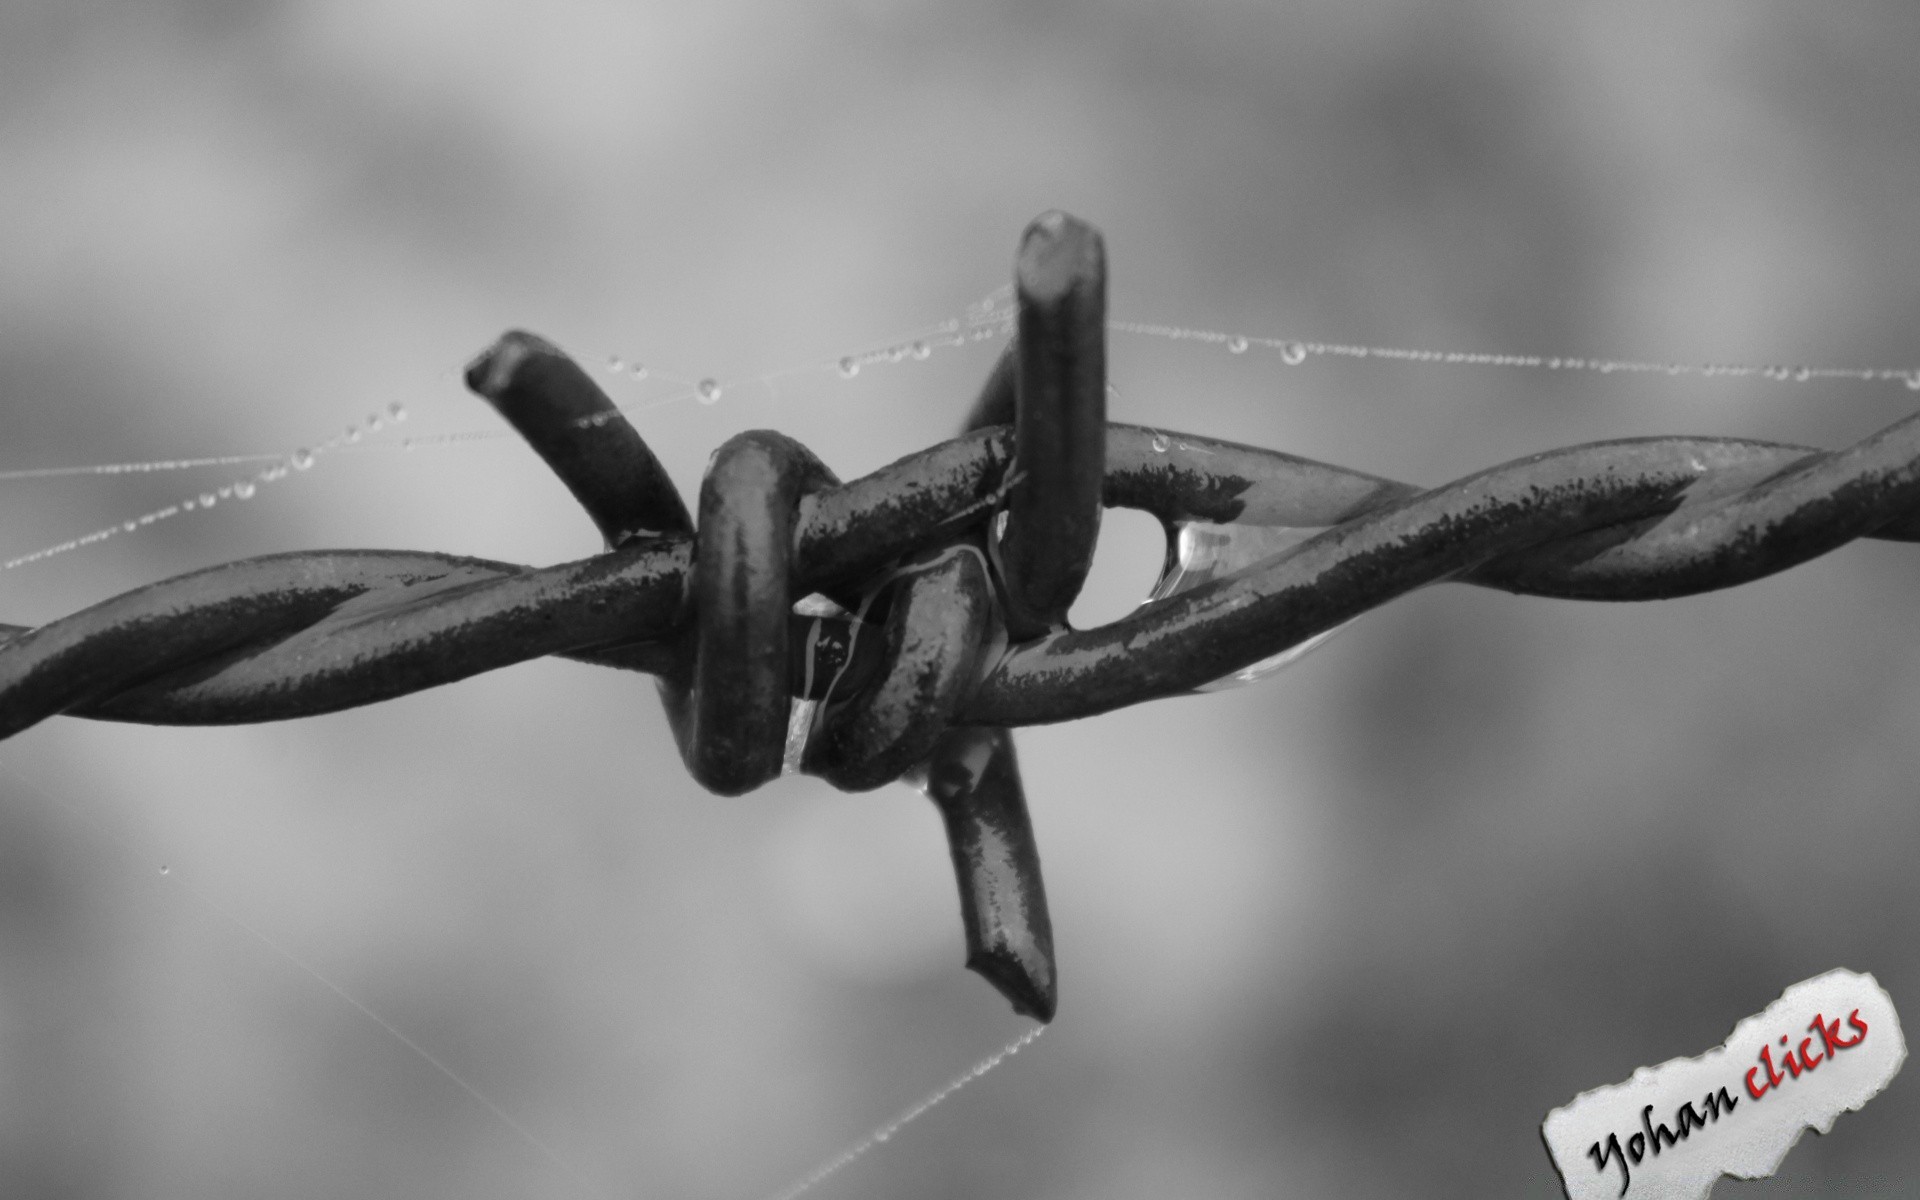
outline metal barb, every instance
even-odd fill
[[[1296,646],[1412,589],[1448,579],[1532,595],[1607,600],[1661,599],[1737,585],[1809,560],[1860,536],[1920,542],[1920,414],[1839,452],[1733,439],[1657,438],[1597,443],[1538,454],[1430,490],[1261,448],[1105,422],[1105,261],[1097,230],[1056,212],[1029,227],[1015,265],[1018,329],[955,438],[844,484],[800,444],[766,430],[739,435],[720,449],[703,481],[696,524],[643,440],[585,372],[544,339],[511,331],[474,362],[466,378],[545,459],[603,532],[608,552],[545,569],[432,553],[353,551],[283,554],[230,563],[151,584],[38,628],[0,626],[0,739],[57,714],[158,724],[225,724],[287,719],[369,704],[547,654],[656,675],[687,769],[711,791],[749,791],[781,772],[793,696],[822,701],[798,761],[840,788],[870,788],[901,778],[928,792],[947,825],[967,936],[968,962],[1023,1012],[1048,1021],[1058,1005],[1050,920],[1009,727],[1066,720],[1194,690]],[[1187,522],[1325,529],[1273,556],[1154,601],[1101,629],[1071,630],[1064,618],[1090,564],[1101,504],[1146,509],[1172,532]]]

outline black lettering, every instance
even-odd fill
[[[1737,1104],[1737,1098],[1729,1095],[1726,1088],[1722,1087],[1718,1090],[1717,1097],[1715,1093],[1709,1093],[1703,1099],[1703,1106],[1707,1111],[1709,1116],[1717,1120],[1722,1106],[1729,1115]]]
[[[1606,1162],[1613,1158],[1618,1161],[1623,1174],[1623,1181],[1620,1195],[1624,1197],[1630,1182],[1630,1170],[1625,1156],[1622,1152],[1617,1134],[1610,1134],[1604,1155],[1598,1142],[1591,1145],[1588,1154],[1595,1159],[1597,1170],[1604,1172]]]
[[[1645,1135],[1651,1143],[1653,1151],[1656,1155],[1662,1150],[1661,1140],[1664,1136],[1667,1147],[1676,1144],[1678,1139],[1674,1133],[1664,1124],[1656,1126],[1651,1123],[1650,1116],[1653,1106],[1649,1104],[1644,1107],[1642,1115],[1643,1128],[1646,1132]]]
[[[1652,1105],[1644,1105],[1641,1116],[1643,1132],[1632,1133],[1623,1148],[1618,1134],[1609,1134],[1604,1145],[1596,1140],[1586,1153],[1594,1161],[1597,1171],[1603,1174],[1609,1162],[1617,1162],[1622,1173],[1621,1197],[1626,1196],[1631,1180],[1631,1165],[1643,1163],[1650,1141],[1654,1155],[1688,1137],[1692,1129],[1705,1127],[1710,1120],[1717,1121],[1722,1112],[1731,1113],[1739,1101],[1724,1086],[1703,1096],[1700,1107],[1705,1115],[1690,1102],[1683,1103],[1676,1111],[1675,1117],[1678,1133],[1665,1124],[1656,1124],[1651,1121]]]

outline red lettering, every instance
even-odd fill
[[[1784,1063],[1791,1075],[1796,1078],[1801,1074],[1802,1068],[1795,1058],[1793,1050],[1789,1046],[1784,1057]],[[1788,1046],[1788,1037],[1784,1036],[1779,1040],[1784,1048]]]
[[[1822,1014],[1817,1013],[1809,1027],[1821,1037],[1826,1051],[1826,1057],[1832,1058],[1836,1049],[1836,1040],[1838,1036],[1838,1027],[1839,1023],[1837,1019],[1830,1023],[1825,1022]]]
[[[1771,1057],[1770,1047],[1763,1047],[1760,1054],[1766,1070],[1771,1087],[1776,1088],[1787,1078],[1775,1068]]]
[[[1782,1061],[1786,1074],[1776,1067],[1772,1054],[1772,1047],[1763,1046],[1758,1054],[1767,1076],[1765,1083],[1757,1083],[1756,1078],[1762,1067],[1749,1068],[1745,1077],[1748,1092],[1756,1101],[1768,1091],[1776,1089],[1790,1077],[1796,1078],[1835,1056],[1838,1051],[1858,1044],[1866,1035],[1869,1025],[1859,1017],[1859,1009],[1853,1009],[1846,1022],[1857,1031],[1851,1038],[1841,1036],[1839,1019],[1829,1020],[1817,1012],[1807,1028],[1817,1035],[1824,1049],[1824,1054],[1813,1052],[1814,1037],[1801,1038],[1796,1055],[1787,1036],[1780,1037],[1780,1045],[1786,1048]]]
[[[1812,1071],[1825,1059],[1821,1057],[1809,1057],[1808,1053],[1812,1038],[1803,1038],[1799,1047],[1799,1056],[1804,1070]]]
[[[1850,1039],[1842,1038],[1839,1033],[1840,1022],[1837,1018],[1830,1021],[1826,1020],[1822,1014],[1817,1014],[1809,1027],[1819,1034],[1825,1046],[1827,1058],[1832,1058],[1838,1049],[1848,1048],[1859,1043],[1864,1037],[1867,1031],[1867,1024],[1858,1018],[1859,1009],[1854,1009],[1847,1021],[1860,1032]]]

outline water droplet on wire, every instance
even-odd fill
[[[1224,524],[1189,521],[1178,524],[1174,547],[1174,561],[1149,594],[1148,601],[1162,599],[1281,556],[1323,531],[1318,528]],[[1291,664],[1347,627],[1343,623],[1196,689],[1205,692],[1233,689],[1259,680]]]
[[[1587,358],[1330,343],[1282,342],[1207,329],[1111,320],[1108,329],[1174,340],[1226,346],[1234,354],[1255,344],[1277,346],[1285,363],[1296,366],[1312,355],[1349,359],[1380,358],[1408,363],[1466,366],[1539,368],[1557,371],[1589,371],[1599,374],[1659,374],[1717,379],[1764,379],[1778,382],[1850,379],[1864,382],[1903,381],[1913,390],[1920,391],[1920,371],[1912,368],[1879,368],[1855,366],[1816,367],[1803,365],[1709,362],[1696,364],[1601,357]]]
[[[698,396],[701,403],[707,405],[711,405],[717,402],[722,394],[722,388],[718,381],[709,377],[701,380],[697,387]]]

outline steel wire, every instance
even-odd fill
[[[711,791],[743,793],[795,765],[848,789],[908,778],[942,805],[960,885],[970,962],[1024,1012],[1049,1020],[1056,1006],[1051,932],[1008,727],[1068,720],[1198,689],[1309,640],[1414,588],[1449,580],[1540,596],[1614,601],[1663,599],[1734,586],[1799,564],[1861,537],[1920,542],[1920,414],[1838,452],[1744,440],[1670,437],[1599,442],[1535,454],[1430,490],[1257,447],[1104,420],[1105,257],[1097,231],[1057,212],[1030,226],[1015,267],[1019,330],[972,408],[965,433],[844,484],[798,443],[766,430],[737,436],[715,453],[694,520],[639,435],[580,367],[542,338],[510,332],[474,362],[467,377],[565,481],[609,542],[604,554],[543,568],[426,552],[330,551],[269,555],[162,580],[36,628],[0,626],[0,739],[57,714],[158,724],[222,724],[291,719],[370,704],[548,654],[655,674],[688,770]],[[1090,565],[1099,504],[1147,510],[1175,537],[1183,525],[1280,527],[1320,531],[1264,561],[1149,602],[1110,625],[1075,631],[1064,617]],[[818,701],[794,751],[789,709],[795,699]]]
[[[1429,491],[1272,451],[1111,423],[1102,501],[1181,521],[1331,528],[1276,560],[1142,608],[1099,629],[1055,631],[1007,648],[960,709],[967,721],[1011,726],[1068,720],[1184,692],[1292,645],[1421,585],[1450,579],[1535,596],[1626,601],[1665,599],[1734,586],[1806,561],[1859,537],[1920,542],[1920,417],[1910,417],[1845,452],[1731,439],[1659,438],[1595,443],[1529,457]],[[600,556],[544,568],[427,552],[323,551],[277,554],[226,564],[149,585],[36,628],[0,625],[0,737],[55,715],[179,725],[243,723],[310,716],[370,704],[546,655],[659,674],[673,669],[672,643],[687,622],[692,539],[664,534],[635,539]],[[801,500],[793,536],[799,588],[831,591],[882,571],[904,555],[985,526],[1010,461],[1011,430],[994,428],[944,442],[839,488]]]

